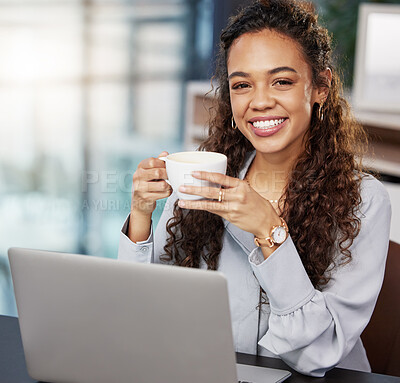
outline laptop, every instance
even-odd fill
[[[28,373],[34,379],[47,382],[94,383],[126,382],[135,383],[235,383],[239,381],[257,383],[272,383],[281,382],[291,375],[288,371],[236,364],[231,325],[226,278],[218,272],[155,264],[143,264],[88,256],[18,248],[11,248],[8,252]]]

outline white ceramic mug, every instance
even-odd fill
[[[190,151],[188,152],[180,152],[171,154],[165,157],[158,158],[166,162],[166,169],[168,177],[167,181],[178,195],[179,199],[194,200],[204,199],[204,197],[196,195],[191,195],[179,192],[179,187],[182,185],[190,185],[204,187],[214,186],[218,187],[219,185],[206,181],[197,179],[192,176],[192,172],[197,171],[205,171],[226,174],[227,162],[227,157],[223,154],[214,152],[194,151]]]

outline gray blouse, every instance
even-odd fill
[[[314,376],[322,376],[334,366],[370,372],[369,363],[360,336],[371,316],[382,284],[388,247],[391,211],[389,196],[382,184],[370,175],[365,175],[361,184],[362,202],[360,208],[361,230],[351,246],[352,261],[333,270],[329,283],[320,290],[314,288],[306,272],[290,236],[268,259],[264,260],[260,249],[254,245],[253,235],[224,220],[225,231],[218,269],[227,277],[235,350],[239,352],[280,358],[290,366],[301,373]],[[149,238],[144,242],[134,243],[126,236],[129,216],[121,230],[118,259],[149,263],[159,263],[166,240],[166,223],[173,213],[173,206],[177,197],[174,192],[168,199],[154,234],[152,229]],[[248,158],[239,176],[242,180],[254,157],[255,151]],[[259,312],[260,285],[266,293],[268,303],[262,304]],[[201,267],[206,268],[204,262]]]

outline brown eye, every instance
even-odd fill
[[[239,83],[234,85],[233,84],[232,89],[236,90],[237,89],[243,89],[248,87],[248,84],[244,83]]]
[[[289,80],[279,80],[275,82],[274,85],[283,86],[289,86],[293,84],[293,82]]]

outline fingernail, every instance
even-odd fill
[[[200,177],[201,173],[198,171],[193,171],[192,174],[192,176],[196,177]]]
[[[179,189],[179,191],[184,192],[188,191],[186,190],[188,189],[184,186],[180,186]]]
[[[181,200],[179,200],[178,205],[180,207],[185,207],[185,202]]]

